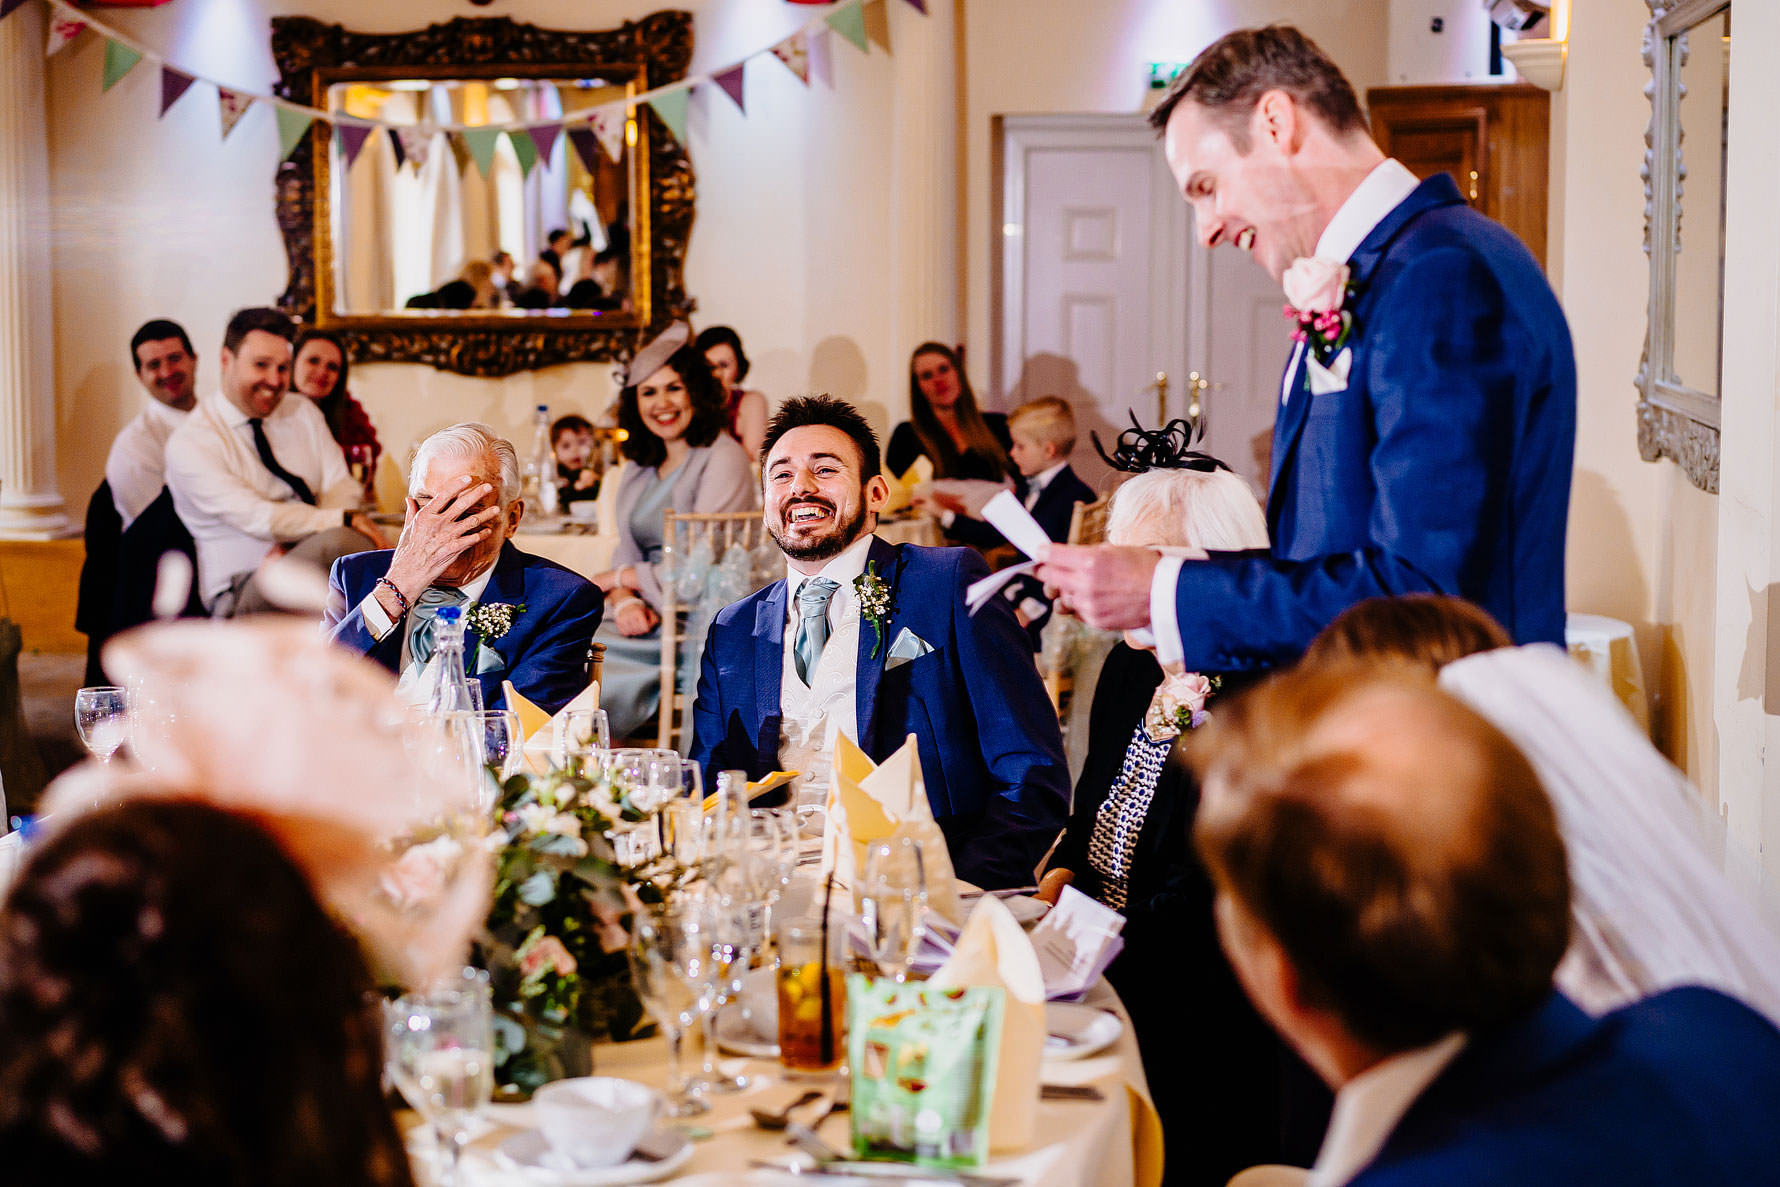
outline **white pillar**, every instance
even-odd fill
[[[41,5],[28,4],[0,22],[0,539],[45,539],[69,534],[72,528],[56,485],[55,412],[49,236],[48,161],[43,64],[44,30]]]
[[[925,18],[901,0],[889,0],[895,77],[895,109],[892,118],[893,177],[892,234],[891,349],[895,376],[890,390],[903,390],[900,378],[909,351],[928,338],[951,344],[959,342],[958,276],[961,266],[956,221],[962,179],[957,176],[958,120],[954,0],[928,0]],[[982,377],[988,358],[988,343],[982,343],[968,357],[969,372]]]

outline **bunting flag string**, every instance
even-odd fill
[[[217,89],[221,136],[226,140],[248,109],[258,102],[273,106],[284,155],[288,155],[316,121],[322,122],[356,158],[374,130],[387,130],[397,162],[424,165],[429,141],[442,131],[461,168],[474,159],[485,172],[500,134],[506,134],[526,172],[548,156],[565,131],[577,153],[587,160],[596,145],[615,159],[622,157],[625,123],[635,109],[645,104],[654,109],[672,134],[684,144],[691,91],[712,82],[745,114],[745,62],[771,53],[808,87],[813,76],[831,89],[835,85],[829,32],[837,32],[864,54],[874,42],[887,52],[891,49],[886,0],[845,0],[774,44],[706,74],[679,79],[602,106],[591,118],[582,113],[543,121],[514,122],[497,125],[407,125],[322,110],[271,93],[238,89],[189,72],[65,0],[43,0],[49,17],[44,56],[52,56],[89,30],[105,39],[102,90],[109,91],[145,58],[161,68],[160,114],[164,115],[197,81]],[[22,7],[26,0],[0,0],[0,20]],[[927,0],[906,0],[919,14],[927,15]]]
[[[369,126],[341,124],[336,130],[340,149],[348,170],[353,166],[372,130]]]
[[[598,169],[601,150],[599,138],[591,127],[569,127],[566,132],[569,142],[586,169],[592,174]]]

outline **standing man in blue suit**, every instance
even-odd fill
[[[708,773],[741,768],[754,780],[777,768],[802,771],[798,799],[820,803],[827,787],[834,737],[843,732],[879,762],[915,735],[927,794],[959,876],[987,888],[1025,885],[1064,821],[1068,805],[1067,771],[1057,721],[1011,608],[994,598],[972,618],[964,604],[965,589],[989,570],[973,549],[892,545],[874,536],[877,515],[888,497],[876,436],[854,407],[824,395],[787,400],[769,425],[762,451],[765,525],[788,559],[788,577],[720,611],[708,633],[694,709],[694,757]]]
[[[411,470],[406,523],[396,548],[337,559],[330,574],[330,598],[323,625],[334,641],[365,654],[398,675],[398,694],[413,700],[424,694],[423,674],[433,653],[435,612],[445,605],[461,606],[467,615],[465,673],[480,683],[486,708],[505,707],[504,681],[541,707],[555,713],[586,686],[590,644],[602,618],[603,600],[595,585],[556,563],[520,551],[508,543],[525,512],[515,448],[484,424],[462,423],[433,434],[417,449]]]
[[[1528,761],[1489,722],[1422,680],[1376,671],[1314,669],[1284,674],[1229,703],[1196,738],[1192,758],[1203,787],[1195,838],[1216,885],[1215,916],[1224,949],[1256,1008],[1337,1092],[1330,1125],[1308,1182],[1314,1187],[1443,1187],[1780,1183],[1780,1031],[1747,1005],[1698,986],[1670,990],[1592,1018],[1552,986],[1569,941],[1570,882],[1555,813]],[[1183,1067],[1193,1054],[1190,1019],[1183,1019]]]
[[[1288,664],[1343,609],[1368,597],[1428,590],[1481,603],[1521,642],[1563,642],[1565,534],[1575,426],[1575,370],[1567,322],[1535,259],[1509,231],[1466,206],[1449,175],[1420,182],[1370,140],[1351,85],[1315,45],[1289,26],[1236,31],[1210,46],[1181,74],[1152,117],[1203,244],[1244,250],[1283,283],[1296,312],[1300,335],[1287,364],[1273,439],[1268,511],[1271,551],[1164,560],[1149,550],[1055,548],[1039,573],[1087,622],[1116,629],[1154,628],[1160,659],[1212,671]]]

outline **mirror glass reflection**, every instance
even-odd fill
[[[1679,229],[1674,271],[1672,381],[1707,395],[1719,396],[1722,354],[1725,200],[1725,175],[1728,156],[1728,73],[1731,12],[1726,8],[1671,40],[1677,68],[1671,75],[1680,87],[1675,99],[1680,124]]]
[[[635,125],[618,105],[541,145],[523,131],[480,140],[487,168],[480,168],[463,136],[447,135],[440,126],[491,127],[584,115],[625,98],[635,85],[628,77],[403,79],[334,82],[327,90],[329,110],[398,125],[396,137],[374,130],[348,169],[340,137],[332,137],[328,172],[332,238],[331,306],[336,315],[434,314],[494,317],[629,316],[632,312],[631,260]]]

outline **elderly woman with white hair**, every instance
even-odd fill
[[[468,421],[437,432],[420,444],[411,467],[406,521],[396,548],[344,557],[333,565],[324,628],[335,642],[367,655],[398,676],[398,695],[417,702],[426,689],[425,671],[434,654],[436,613],[446,605],[462,607],[467,623],[465,657],[467,676],[480,683],[486,708],[505,707],[504,681],[537,705],[555,713],[587,685],[587,660],[605,608],[600,590],[581,576],[549,560],[521,552],[509,542],[525,512],[515,449],[486,425]]]
[[[1066,833],[1051,858],[1044,898],[1060,892],[1063,881],[1125,915],[1124,948],[1106,974],[1126,1004],[1165,1132],[1166,1184],[1222,1183],[1245,1166],[1282,1160],[1292,1151],[1280,1145],[1280,1069],[1284,1048],[1248,1002],[1218,945],[1212,915],[1212,886],[1191,850],[1189,836],[1199,792],[1180,752],[1187,735],[1217,710],[1217,700],[1253,678],[1249,673],[1165,671],[1146,638],[1129,635],[1108,656],[1095,689],[1087,752]],[[1160,432],[1128,431],[1110,462],[1139,472],[1115,491],[1107,520],[1108,541],[1176,553],[1264,550],[1270,543],[1264,515],[1247,483],[1215,459],[1187,450],[1188,436],[1178,424]]]

